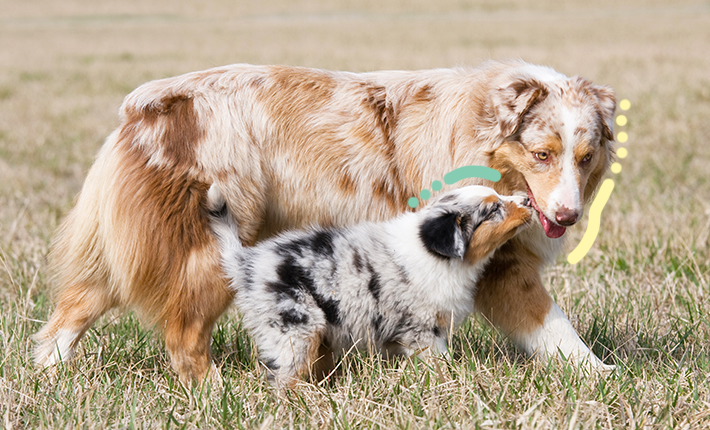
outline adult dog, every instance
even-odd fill
[[[447,355],[449,332],[473,312],[476,283],[494,251],[513,236],[532,219],[530,200],[523,196],[502,197],[489,187],[470,186],[448,191],[419,212],[402,214],[388,221],[337,228],[314,228],[303,231],[291,231],[244,249],[237,235],[238,228],[227,209],[218,187],[213,185],[208,193],[210,206],[213,210],[211,225],[219,240],[223,267],[235,296],[245,326],[256,342],[268,379],[277,386],[293,386],[300,378],[310,374],[321,378],[333,370],[335,357],[352,348],[375,350],[387,355]]]
[[[568,78],[551,69],[519,62],[490,62],[478,68],[352,73],[274,66],[234,65],[146,83],[128,96],[121,107],[121,125],[108,137],[87,177],[78,201],[58,232],[50,255],[56,279],[57,307],[47,324],[36,335],[35,362],[45,366],[71,358],[83,333],[106,311],[117,306],[135,310],[143,320],[161,330],[174,368],[184,382],[211,374],[210,339],[214,323],[234,297],[221,272],[218,245],[210,230],[205,197],[210,184],[218,183],[238,223],[241,241],[247,246],[283,230],[310,225],[343,226],[366,220],[383,221],[408,210],[407,200],[449,171],[464,165],[484,165],[500,170],[503,179],[492,185],[501,195],[527,192],[540,222],[499,248],[479,282],[475,300],[477,309],[528,353],[550,357],[559,353],[598,368],[604,365],[590,352],[542,285],[540,271],[561,250],[563,230],[578,221],[612,159],[614,91],[578,77]]]

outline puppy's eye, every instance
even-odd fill
[[[549,153],[545,152],[546,151],[543,151],[539,152],[535,152],[534,154],[537,159],[544,162],[548,161],[549,157]]]
[[[488,206],[487,211],[485,218],[487,220],[489,220],[500,213],[502,206],[501,202],[499,201],[494,203],[493,203]]]
[[[582,164],[586,164],[590,162],[593,157],[594,154],[592,153],[588,153],[582,158],[581,162]]]

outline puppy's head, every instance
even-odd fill
[[[443,194],[419,213],[422,218],[419,227],[419,235],[424,246],[428,251],[442,258],[453,259],[463,259],[473,264],[485,257],[515,235],[521,226],[526,225],[531,219],[532,210],[527,197],[521,195],[508,197],[499,195],[491,188],[480,186],[467,186]]]
[[[528,65],[520,68],[513,75],[506,77],[492,92],[490,98],[503,143],[491,153],[490,166],[502,172],[502,180],[494,186],[502,193],[526,192],[547,236],[553,238],[562,237],[566,228],[576,223],[582,216],[585,203],[591,199],[612,159],[613,119],[615,108],[614,92],[609,87],[596,85],[579,77],[568,78],[548,68]]]

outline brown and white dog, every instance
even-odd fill
[[[540,222],[500,247],[480,279],[475,299],[476,309],[528,353],[547,357],[561,354],[594,367],[605,367],[585,345],[542,285],[540,270],[561,251],[564,229],[578,221],[612,159],[614,91],[578,77],[568,78],[551,69],[520,62],[489,62],[481,67],[411,71],[389,71],[358,74],[279,66],[234,65],[146,83],[128,96],[122,105],[120,127],[108,137],[87,177],[75,208],[63,223],[53,245],[51,258],[56,277],[57,309],[36,336],[35,362],[45,366],[71,358],[82,336],[97,318],[113,307],[130,308],[163,333],[173,367],[184,381],[211,375],[210,342],[214,322],[234,298],[222,273],[217,242],[210,230],[206,197],[209,185],[217,182],[236,221],[245,246],[287,229],[311,225],[344,226],[367,220],[380,221],[409,210],[406,200],[451,170],[466,165],[487,165],[502,172],[502,179],[494,185],[483,180],[461,181],[461,185],[486,182],[504,196],[527,191]]]

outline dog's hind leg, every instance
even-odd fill
[[[53,244],[50,259],[52,270],[56,277],[54,296],[58,305],[47,323],[33,338],[36,344],[33,354],[35,363],[40,366],[47,367],[59,362],[68,360],[73,356],[81,337],[100,316],[119,303],[109,284],[109,276],[99,231],[98,211],[100,206],[99,191],[102,186],[98,176],[102,164],[98,162],[90,171],[76,206],[62,224]]]
[[[172,285],[163,310],[163,316],[155,323],[162,331],[171,359],[171,365],[185,385],[195,382],[201,382],[206,377],[211,383],[218,383],[222,380],[211,360],[211,335],[215,322],[232,302],[233,294],[227,287],[227,282],[215,274],[220,273],[219,258],[215,245],[200,251],[194,251],[188,260],[185,268],[178,279],[165,280]]]
[[[58,299],[58,304],[49,321],[33,338],[37,343],[34,353],[34,360],[36,364],[45,367],[71,359],[82,336],[98,318],[115,305],[115,301],[110,296],[107,289],[100,286],[93,285],[85,284],[76,284],[62,291]]]
[[[534,356],[547,358],[562,355],[571,361],[585,367],[601,370],[607,370],[614,367],[605,365],[583,342],[567,318],[545,290],[539,273],[540,263],[538,259],[517,247],[515,241],[510,241],[498,250],[479,281],[475,299],[475,308],[527,353]]]

